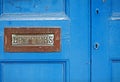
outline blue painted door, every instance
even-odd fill
[[[92,0],[92,37],[92,42],[94,46],[92,46],[92,78],[92,82],[120,82],[120,0]]]
[[[89,0],[0,0],[0,82],[89,82],[90,80],[90,33],[89,14],[90,9]],[[61,48],[59,52],[6,52],[4,49],[4,32],[5,28],[24,28],[43,28],[47,27],[52,28],[60,28],[61,30],[60,34],[61,36],[60,38]],[[115,64],[112,65],[116,65],[116,62]]]

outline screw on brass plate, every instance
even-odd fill
[[[99,43],[96,42],[94,45],[94,49],[97,49],[95,50],[99,49],[99,45],[100,47]]]

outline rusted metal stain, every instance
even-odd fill
[[[60,51],[60,28],[5,28],[4,31],[5,35],[4,33],[4,41],[5,51],[8,52],[53,52]]]

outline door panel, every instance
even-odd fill
[[[90,4],[89,6],[90,1],[80,0],[24,0],[26,1],[20,0],[0,0],[0,31],[0,40],[1,44],[0,49],[0,81],[9,82],[41,82],[49,82],[47,81],[54,82],[89,82],[90,80],[90,43],[89,38],[90,40],[90,35],[89,12]],[[60,51],[56,52],[5,52],[4,47],[4,30],[6,27],[11,28],[44,28],[48,27],[49,28],[60,28]]]
[[[120,61],[112,61],[112,79],[111,77],[112,81],[113,82],[119,82],[120,80],[120,74],[119,76],[120,72],[120,69],[119,71],[120,67]]]
[[[51,13],[57,13],[64,12],[65,5],[65,1],[63,0],[49,0],[51,1],[47,0],[46,1],[42,0],[24,0],[26,1],[22,0],[3,0],[3,9],[4,13],[13,13],[17,14],[22,13],[22,14],[29,13],[29,14],[36,13],[46,13],[44,14]]]
[[[64,76],[66,71],[64,66],[65,64],[65,62],[61,63],[63,62],[49,62],[51,63],[45,62],[23,62],[25,63],[21,62],[9,62],[5,63],[6,62],[2,63],[2,75],[3,73],[2,77],[4,80],[4,82],[41,82],[39,81],[44,82],[49,82],[47,81],[56,82],[65,82],[65,80],[66,76]],[[30,78],[31,77],[33,78]]]
[[[92,82],[119,82],[120,80],[120,74],[119,76],[120,70],[120,38],[119,39],[120,35],[120,4],[119,6],[120,1],[118,0],[99,0],[97,1],[93,0],[92,3],[93,4],[92,7],[92,27],[93,25],[92,29],[93,33],[92,34],[93,38],[92,39],[93,46],[95,42],[98,42],[99,44],[99,48],[97,49],[92,48],[92,78]],[[100,13],[96,13],[96,8],[99,12]],[[98,4],[95,4],[96,3]]]

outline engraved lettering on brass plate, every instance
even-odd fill
[[[39,35],[41,34],[37,35],[20,35],[12,34],[12,46],[54,46],[54,34],[43,34]]]

